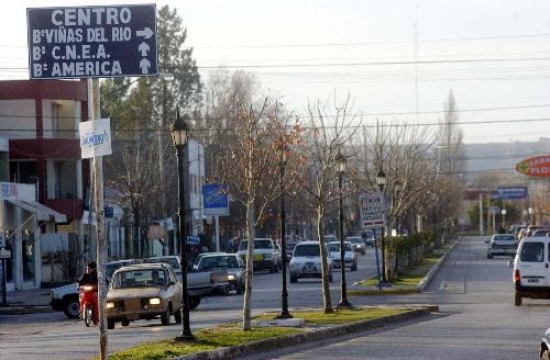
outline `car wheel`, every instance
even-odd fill
[[[541,353],[540,358],[540,360],[550,360],[550,351],[547,349],[546,349]]]
[[[174,316],[176,324],[181,324],[182,320],[182,315],[181,308],[177,310],[174,314]]]
[[[333,281],[333,276],[331,272],[328,277],[328,281],[331,282]]]
[[[521,306],[522,302],[522,298],[520,294],[516,293],[515,296],[515,300],[514,302],[515,306]]]
[[[290,279],[290,283],[297,283],[298,279],[297,277],[293,276],[291,276]]]
[[[121,325],[125,327],[128,326],[129,326],[130,321],[127,319],[121,319]]]
[[[352,265],[351,270],[352,271],[356,271],[357,269],[357,263],[356,262]]]
[[[201,301],[201,297],[199,296],[192,296],[188,298],[188,301],[189,309],[192,310],[198,307]]]
[[[165,326],[168,325],[169,325],[170,321],[171,311],[171,304],[168,304],[168,305],[165,310],[165,311],[161,316],[161,324]]]
[[[242,295],[244,291],[244,285],[241,281],[236,287],[236,294],[238,295]]]
[[[492,259],[493,257],[493,255],[488,254],[487,257],[488,259]]]
[[[108,319],[107,325],[108,329],[114,329],[115,327],[115,321],[113,320]]]
[[[74,297],[65,300],[64,308],[63,313],[64,311],[65,316],[71,319],[75,319],[79,318],[80,312],[80,305],[78,297]]]

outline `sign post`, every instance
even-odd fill
[[[57,79],[88,78],[90,120],[100,122],[100,89],[99,78],[105,77],[149,76],[157,74],[156,9],[154,4],[147,5],[127,5],[45,8],[31,8],[27,9],[29,67],[31,79]],[[107,321],[104,309],[107,290],[104,268],[107,257],[104,234],[103,176],[102,157],[111,150],[104,147],[106,132],[100,132],[86,138],[89,152],[84,151],[85,156],[90,155],[93,159],[92,176],[96,213],[97,259],[99,283],[98,296],[99,305],[100,360],[107,359]],[[98,130],[99,126],[90,126],[93,131]]]
[[[384,229],[386,218],[386,211],[385,194],[381,191],[379,192],[372,192],[364,193],[360,195],[361,216],[362,226],[363,229],[373,229],[380,228],[382,238],[384,235]],[[382,287],[381,273],[378,255],[378,247],[375,235],[375,258],[377,270],[377,275],[379,280],[378,284],[380,291]]]

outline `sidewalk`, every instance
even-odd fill
[[[3,306],[1,297],[0,300],[0,315],[15,315],[37,313],[51,312],[53,311],[50,305],[50,289],[43,288],[38,289],[7,292],[6,298],[7,302],[7,306]]]

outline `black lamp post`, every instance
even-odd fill
[[[190,312],[187,285],[187,249],[186,238],[185,215],[185,199],[184,164],[184,149],[187,145],[189,128],[187,124],[179,115],[179,109],[176,109],[176,118],[171,129],[173,141],[173,145],[176,149],[178,180],[178,222],[180,246],[180,253],[182,264],[182,309],[183,323],[182,333],[175,338],[176,341],[188,341],[195,340],[190,328],[189,313]]]
[[[347,290],[345,272],[345,256],[344,239],[343,224],[344,220],[343,217],[342,194],[342,181],[343,175],[346,169],[346,160],[344,156],[339,152],[335,159],[336,163],[338,176],[339,194],[339,225],[340,247],[340,255],[341,277],[341,298],[338,307],[351,307],[352,305],[348,302],[347,295]]]
[[[289,313],[288,306],[287,276],[287,264],[286,241],[286,214],[284,198],[284,189],[283,182],[285,177],[287,156],[287,146],[280,147],[280,160],[281,158],[279,173],[280,197],[280,218],[281,222],[280,226],[281,234],[282,267],[282,311],[276,318],[283,319],[292,318],[293,316]]]
[[[385,223],[382,227],[381,232],[381,259],[382,257],[381,264],[382,278],[382,282],[386,282],[387,281],[386,277],[385,268],[385,246],[384,242],[385,232]],[[386,182],[386,176],[383,170],[381,169],[380,169],[376,176],[376,182],[378,185],[381,192],[384,193]]]

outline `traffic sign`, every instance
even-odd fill
[[[361,214],[362,228],[374,228],[381,227],[385,226],[386,214],[386,210],[385,197],[383,192],[368,192],[360,195]]]
[[[204,184],[203,187],[203,194],[204,214],[209,215],[229,216],[229,203],[227,189],[227,185],[221,184]]]
[[[154,3],[145,5],[126,5],[48,8],[27,8],[29,60],[30,79],[117,77],[157,75],[156,10]]]

